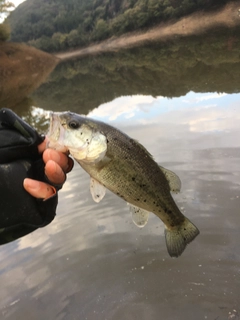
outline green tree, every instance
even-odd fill
[[[10,27],[9,25],[5,23],[6,24],[0,24],[0,41],[5,41],[9,39],[11,31],[10,32]],[[3,15],[3,16],[9,12],[9,8],[10,9],[14,7],[14,4],[8,1],[4,0],[0,0],[0,16]]]
[[[138,9],[139,10],[135,10],[135,28],[140,28],[146,26],[146,25],[148,21],[149,16],[147,11],[146,10],[142,10]]]
[[[174,15],[175,10],[174,9],[172,6],[168,6],[163,12],[164,14],[164,18],[172,18]]]
[[[5,41],[9,39],[10,35],[10,28],[8,24],[0,24],[0,41]]]
[[[13,3],[5,0],[0,0],[0,13],[5,13],[9,12],[9,9],[11,9],[15,7]]]
[[[68,35],[67,34],[63,34],[59,32],[55,33],[54,33],[51,39],[52,39],[52,44],[54,49],[52,50],[57,50],[57,51],[61,50],[66,49],[67,45],[67,39]]]
[[[80,43],[80,39],[78,31],[75,29],[73,30],[68,34],[67,39],[67,43],[69,47],[75,47],[79,45]]]
[[[108,25],[103,19],[99,19],[97,22],[93,31],[93,40],[101,40],[107,38],[109,34],[109,30]]]
[[[36,40],[29,41],[29,43],[39,49],[50,52],[54,51],[53,44],[51,40],[52,39],[44,35],[40,38]]]
[[[88,17],[87,16],[83,22],[83,27],[86,32],[88,32],[92,31],[94,22],[92,17],[90,14]]]

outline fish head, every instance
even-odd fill
[[[70,112],[56,113],[58,112],[52,112],[50,115],[50,124],[49,131],[47,135],[48,147],[65,153],[68,152],[77,160],[89,162],[95,162],[101,160],[104,156],[107,150],[107,140],[105,135],[101,133],[98,127],[94,121],[83,116]]]

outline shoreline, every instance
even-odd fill
[[[118,38],[111,38],[84,48],[75,49],[67,52],[61,52],[53,54],[62,61],[82,57],[89,55],[100,54],[106,52],[112,52],[124,49],[136,47],[151,42],[169,40],[175,37],[181,37],[190,36],[196,34],[202,34],[210,29],[223,27],[232,28],[240,25],[240,1],[227,3],[224,7],[217,11],[204,13],[205,12],[194,13],[175,22],[169,23],[152,28],[147,31],[139,33],[134,32],[127,35],[123,35]]]

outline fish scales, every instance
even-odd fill
[[[169,170],[158,165],[148,151],[138,142],[119,130],[105,123],[69,112],[52,113],[50,119],[50,126],[48,136],[48,147],[64,152],[68,151],[91,177],[90,188],[94,201],[99,202],[105,196],[105,187],[129,203],[133,221],[137,226],[142,227],[147,223],[149,212],[151,212],[158,216],[163,222],[165,226],[165,238],[168,252],[171,257],[177,257],[181,255],[185,248],[199,233],[197,227],[187,218],[182,214],[171,195],[170,191],[174,192],[180,190],[181,183],[177,175]]]
[[[94,178],[100,182],[108,189],[128,202],[132,204],[140,207],[157,215],[170,228],[184,221],[184,217],[176,205],[170,193],[170,189],[168,183],[158,165],[153,159],[146,149],[133,139],[129,139],[129,137],[120,131],[98,121],[99,125],[99,130],[103,132],[106,136],[108,145],[106,155],[110,160],[105,163],[104,159],[94,165],[80,162],[80,165]]]

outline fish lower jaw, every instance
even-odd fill
[[[54,150],[64,153],[68,153],[68,149],[67,147],[63,145],[58,143],[58,141],[50,140],[48,137],[47,139],[46,148],[54,149]]]

